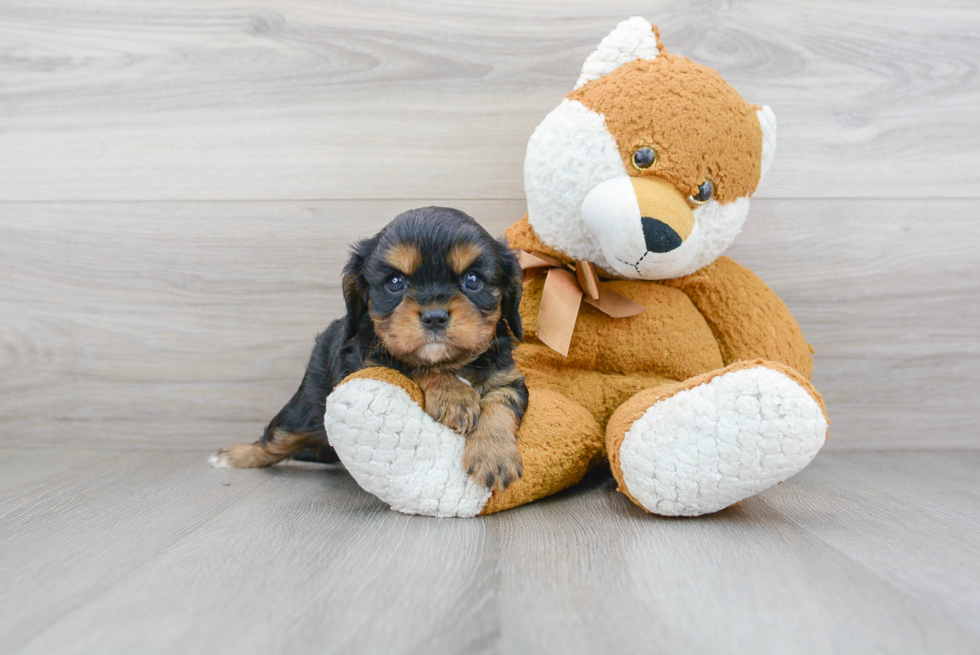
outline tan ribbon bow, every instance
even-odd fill
[[[636,316],[645,310],[643,306],[610,289],[599,280],[597,268],[591,261],[577,261],[574,266],[565,264],[539,251],[522,251],[517,254],[521,268],[524,272],[547,270],[538,317],[536,335],[543,343],[566,357],[582,300],[614,319]]]

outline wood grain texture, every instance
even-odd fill
[[[457,653],[661,653],[824,653],[831,652],[972,653],[980,646],[980,518],[975,511],[980,453],[824,453],[799,476],[730,510],[697,519],[661,519],[644,514],[599,476],[568,492],[516,510],[470,521],[399,516],[359,489],[342,469],[292,463],[258,471],[212,470],[205,465],[206,452],[105,452],[57,450],[38,462],[35,451],[0,450],[0,460],[32,471],[34,476],[4,489],[0,502],[0,650],[9,654],[128,653]]]
[[[99,0],[81,5],[60,0],[2,0],[0,14],[0,200],[521,198],[524,144],[534,127],[571,89],[584,59],[619,20],[639,13],[660,25],[669,50],[718,69],[749,101],[770,104],[779,118],[779,150],[774,168],[758,193],[770,197],[977,197],[980,192],[980,83],[975,60],[980,47],[980,7],[961,0],[868,2],[781,0],[671,2],[634,0],[518,3],[508,1],[363,3],[348,2],[155,0],[136,4]]]
[[[99,444],[104,446],[213,447],[253,439],[298,386],[315,333],[344,312],[339,283],[347,243],[376,230],[413,201],[336,202],[4,204],[0,218],[0,439],[6,445]],[[783,296],[817,351],[814,380],[827,399],[833,424],[828,449],[980,448],[980,253],[980,232],[974,229],[974,201],[876,201],[756,200],[746,228],[729,254],[751,268]],[[524,211],[519,201],[463,201],[456,203],[498,234]]]
[[[150,0],[139,3],[0,0],[0,653],[542,653],[980,652],[980,231],[979,6],[962,0],[789,1],[421,2]],[[630,504],[601,473],[566,493],[508,512],[471,521],[398,516],[359,488],[341,468],[289,463],[261,471],[217,471],[205,465],[207,450],[256,437],[299,382],[314,334],[343,311],[338,280],[349,241],[374,232],[401,210],[433,202],[461,207],[498,234],[524,212],[522,164],[527,137],[572,86],[584,58],[618,21],[633,14],[659,22],[668,49],[717,69],[750,101],[770,104],[779,118],[779,152],[731,256],[754,270],[786,300],[816,350],[814,381],[829,403],[832,439],[811,466],[790,481],[718,514],[693,520],[654,519]]]

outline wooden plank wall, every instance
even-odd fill
[[[757,194],[748,224],[729,254],[753,268],[785,298],[817,350],[815,381],[829,402],[833,437],[827,449],[980,448],[980,76],[980,7],[958,0],[894,2],[660,2],[350,2],[156,0],[135,4],[114,1],[0,0],[0,444],[19,447],[87,442],[97,446],[210,447],[254,437],[297,384],[314,333],[341,312],[338,277],[347,241],[371,233],[402,209],[425,204],[452,204],[470,212],[497,233],[523,213],[522,166],[524,144],[536,124],[571,88],[583,59],[619,19],[638,14],[660,24],[667,48],[718,69],[748,100],[771,105],[779,118],[779,146],[774,167]]]

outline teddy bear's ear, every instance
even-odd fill
[[[578,89],[586,84],[607,74],[627,63],[640,59],[654,59],[661,53],[666,54],[666,50],[660,42],[658,28],[641,17],[633,17],[618,24],[616,28],[602,40],[597,49],[586,59],[580,76],[574,89]]]
[[[763,139],[761,161],[760,182],[766,175],[771,165],[775,153],[776,145],[776,118],[774,112],[767,106],[763,106],[756,111],[762,132]]]

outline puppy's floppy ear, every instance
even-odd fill
[[[511,331],[518,340],[523,341],[523,334],[522,323],[519,309],[523,288],[523,274],[515,252],[502,240],[498,244],[499,258],[502,268],[501,291],[502,289],[501,306],[502,317],[508,325]]]
[[[364,274],[364,268],[366,259],[375,245],[373,239],[367,239],[357,242],[352,248],[350,258],[343,270],[342,287],[347,313],[346,339],[350,339],[356,335],[368,307],[368,284]]]

